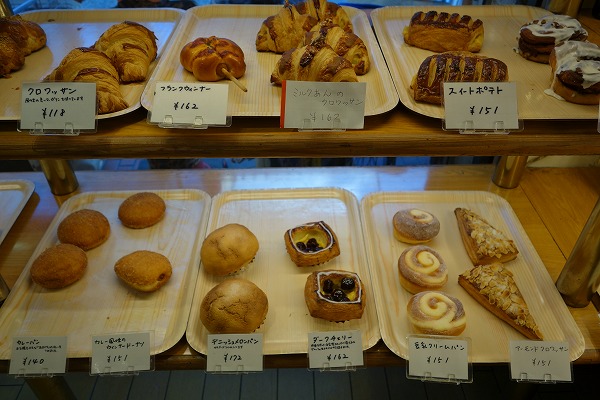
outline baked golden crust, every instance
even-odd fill
[[[88,209],[81,209],[66,216],[59,224],[57,230],[58,239],[63,243],[68,243],[77,246],[86,251],[94,248],[100,245],[106,241],[110,234],[110,224],[107,218],[99,211]]]
[[[336,25],[346,31],[352,31],[353,27],[349,17],[343,8],[343,7],[333,2],[330,2],[326,0],[305,0],[296,4],[295,7],[302,15],[309,15],[318,21],[331,20]]]
[[[197,80],[210,82],[217,81],[227,78],[224,70],[236,78],[240,78],[244,75],[246,68],[243,51],[236,43],[229,39],[211,36],[197,38],[183,47],[180,53],[180,61],[183,67],[188,71],[192,73]]]
[[[454,212],[456,217],[461,238],[469,257],[474,265],[479,265],[488,264],[494,262],[507,262],[516,258],[519,252],[513,240],[509,239],[504,233],[494,227],[482,217],[470,210],[463,208],[456,208]]]
[[[507,323],[529,339],[536,340],[543,340],[543,336],[514,280],[512,273],[503,267],[502,263],[496,262],[488,265],[477,266],[459,275],[458,282],[475,300],[499,318]]]
[[[567,41],[555,47],[550,54],[549,63],[552,69],[552,78],[551,89],[565,100],[576,104],[593,105],[598,105],[600,101],[600,48],[595,44],[590,42],[572,41]]]
[[[118,212],[118,217],[124,226],[136,229],[141,229],[152,226],[160,221],[165,216],[166,205],[163,199],[155,193],[149,192],[140,192],[130,196],[123,201],[119,207]]]
[[[395,213],[392,220],[394,232],[394,237],[398,240],[405,243],[413,244],[429,242],[439,233],[440,225],[438,218],[430,212],[415,208],[406,208]]]
[[[312,266],[322,264],[340,255],[340,249],[336,234],[330,226],[322,220],[317,222],[311,222],[297,226],[286,231],[284,235],[284,240],[287,251],[292,261],[299,267]]]
[[[412,296],[407,303],[407,313],[409,321],[416,331],[423,334],[457,336],[462,333],[466,327],[467,317],[462,302],[457,298],[440,291],[423,291]]]
[[[503,82],[508,80],[508,66],[502,61],[494,58],[477,55],[469,52],[453,51],[428,56],[421,64],[411,83],[411,87],[415,101],[425,102],[435,104],[441,104],[443,96],[442,82]]]
[[[0,17],[0,77],[6,76],[14,71],[20,70],[24,65],[26,56],[44,47],[47,39],[45,32],[41,26],[34,22],[23,19],[20,15],[7,16]]]
[[[357,273],[339,270],[325,270],[323,271],[315,271],[308,276],[305,284],[304,295],[306,304],[311,316],[333,322],[342,322],[354,319],[361,319],[366,305],[365,289]]]
[[[402,286],[412,294],[427,290],[439,290],[447,283],[448,277],[447,267],[443,259],[439,253],[430,247],[422,245],[416,245],[408,248],[403,251],[398,260],[399,279]]]
[[[484,39],[484,29],[483,22],[468,15],[461,15],[454,13],[431,11],[426,12],[418,11],[412,17],[409,24],[404,28],[403,33],[404,41],[409,45],[436,52],[455,51],[459,51],[480,52]]]
[[[132,288],[142,292],[153,292],[159,289],[168,282],[172,274],[172,267],[170,261],[162,254],[146,250],[139,250],[126,255],[120,258],[114,265],[114,270],[117,276],[126,284]]]
[[[201,249],[201,260],[204,270],[208,273],[213,275],[222,276],[233,274],[238,272],[244,268],[253,260],[259,249],[259,242],[255,235],[246,227],[240,224],[232,223],[223,226],[211,232],[204,240]]]
[[[222,334],[235,334],[252,333],[262,325],[268,313],[268,299],[265,293],[255,284],[249,280],[238,278],[228,278],[211,289],[202,300],[200,308],[200,319],[205,328],[211,333]]]
[[[318,19],[308,14],[302,14],[297,9],[286,0],[284,5],[277,14],[267,17],[263,22],[256,37],[255,46],[257,51],[268,51],[280,54],[302,45],[305,33],[309,31],[318,23]]]
[[[60,243],[43,251],[33,262],[30,271],[31,277],[34,282],[47,289],[59,289],[70,285],[81,279],[84,275],[87,268],[88,262],[86,253],[79,247],[69,244]]]

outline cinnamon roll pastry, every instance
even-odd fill
[[[399,256],[398,265],[399,275],[401,284],[405,289],[414,294],[426,290],[436,290],[441,288],[448,282],[448,276],[447,267],[443,259],[438,252],[427,246],[421,245],[417,245],[408,248]]]
[[[423,334],[457,336],[462,333],[466,327],[467,317],[463,305],[460,300],[443,292],[435,291],[425,291],[414,295],[410,298],[407,304],[407,309],[408,319],[416,331]]]
[[[587,40],[588,34],[579,21],[576,19],[567,15],[549,15],[544,17],[527,23],[520,28],[518,42],[518,53],[525,58],[529,60],[541,63],[549,64],[549,57],[554,47],[563,43],[568,40],[583,41]]]
[[[439,233],[440,227],[439,220],[432,213],[416,208],[411,208],[398,211],[393,218],[394,237],[401,242],[412,244],[429,242]]]
[[[549,61],[552,68],[552,77],[551,90],[565,100],[572,103],[588,105],[598,105],[600,101],[600,47],[591,42],[567,41],[562,44],[555,47],[550,55]]]

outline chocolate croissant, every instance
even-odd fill
[[[423,61],[412,81],[411,86],[416,101],[438,104],[442,104],[442,82],[502,82],[508,80],[508,69],[506,64],[498,59],[476,55],[471,52],[447,52],[429,56]]]
[[[302,14],[286,0],[286,2],[282,9],[275,15],[267,17],[263,22],[255,40],[256,51],[268,51],[278,53],[282,53],[286,51],[302,45],[306,33],[319,22],[316,18],[306,14]]]
[[[357,82],[358,80],[352,64],[344,58],[336,54],[330,46],[314,43],[306,46],[290,50],[284,53],[278,61],[276,66],[271,76],[271,83],[279,85],[285,80],[311,81],[332,82]]]
[[[111,60],[118,72],[120,81],[125,83],[130,82],[137,82],[144,81],[147,77],[150,63],[157,57],[157,50],[156,37],[153,32],[144,26],[138,23],[129,21],[124,21],[111,27],[103,33],[94,45],[94,48],[106,54]]]
[[[93,48],[88,48],[83,47],[73,49],[64,57],[60,63],[43,81],[96,82],[96,88],[98,107],[98,113],[102,114],[120,111],[128,107],[128,106],[120,91],[118,74],[110,59],[103,53]]]
[[[198,38],[193,41],[186,44],[182,49],[180,53],[180,61],[182,65],[187,71],[192,72],[195,78],[201,81],[207,81],[211,82],[220,80],[226,78],[225,72],[228,72],[236,78],[240,78],[244,75],[246,68],[243,51],[236,43],[228,39],[212,36],[207,38]]]
[[[370,65],[370,61],[368,51],[365,44],[362,39],[352,32],[345,31],[330,19],[318,23],[310,32],[306,33],[304,45],[307,45],[316,40],[323,38],[328,45],[339,55],[351,62],[357,75],[364,75],[369,71]]]

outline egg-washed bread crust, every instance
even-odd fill
[[[500,262],[487,265],[477,266],[459,275],[458,282],[475,300],[499,318],[507,323],[529,339],[534,340],[543,340],[543,336],[514,280],[513,275],[509,270],[505,269]]]

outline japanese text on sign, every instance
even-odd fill
[[[537,381],[572,381],[569,355],[570,353],[568,342],[549,342],[511,341],[510,345],[511,365],[511,375],[513,379]]]
[[[142,332],[140,333],[126,333],[111,335],[94,336],[92,339],[92,361],[91,372],[96,374],[132,371],[144,371],[150,369],[150,332]]]
[[[263,367],[262,338],[262,334],[212,334],[208,335],[207,360],[207,371],[220,372],[239,372],[262,371]]]
[[[17,337],[13,338],[13,347],[9,372],[10,374],[25,375],[51,375],[57,373],[64,373],[66,366],[67,338],[64,336],[59,337]]]
[[[468,358],[469,344],[467,340],[441,337],[416,336],[408,336],[409,372],[409,376],[420,378],[428,378],[440,380],[448,380],[465,381],[469,379],[469,367]]]
[[[310,368],[341,368],[354,367],[363,365],[362,340],[360,331],[339,331],[335,332],[309,333],[309,347],[308,351]]]

